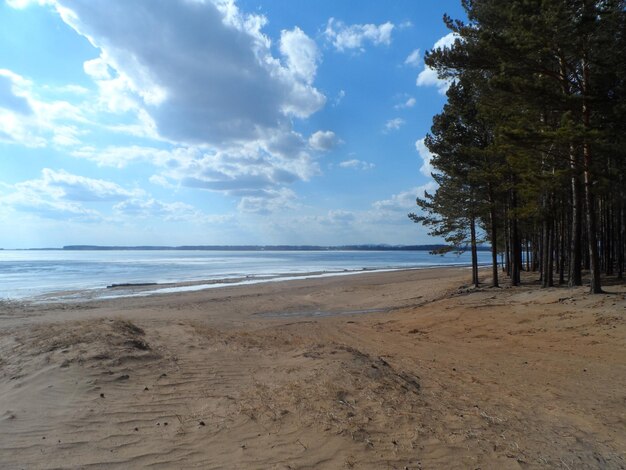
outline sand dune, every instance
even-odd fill
[[[467,270],[437,269],[306,280],[136,299],[121,299],[89,303],[35,305],[6,303],[0,307],[0,467],[6,468],[398,468],[626,468],[626,286],[609,286],[613,294],[589,296],[584,289],[466,289]]]

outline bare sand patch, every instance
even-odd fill
[[[461,269],[437,269],[306,280],[144,298],[55,305],[5,305],[0,308],[0,457],[3,468],[352,468],[626,468],[626,286],[617,284],[608,288],[613,294],[590,296],[585,289],[468,289],[463,286],[469,272]]]

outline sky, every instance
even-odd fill
[[[431,176],[430,155],[423,142],[435,115],[443,108],[447,86],[424,63],[424,52],[454,42],[441,17],[464,18],[459,0],[335,1],[331,0],[0,0],[0,248],[55,247],[74,244],[111,245],[263,245],[424,244],[438,241],[406,216],[416,210],[415,198],[436,188]]]

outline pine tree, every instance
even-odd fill
[[[426,56],[426,63],[437,70],[441,78],[456,79],[443,113],[434,118],[430,149],[439,155],[440,184],[455,186],[456,190],[440,189],[448,198],[464,185],[473,189],[472,203],[481,208],[475,215],[486,226],[491,226],[491,245],[498,245],[496,214],[504,223],[507,270],[514,285],[519,283],[522,266],[522,242],[533,255],[532,265],[540,268],[543,287],[553,286],[555,267],[562,283],[567,273],[570,286],[581,285],[581,266],[586,265],[591,273],[591,292],[601,292],[600,271],[610,274],[615,270],[623,277],[625,242],[624,148],[626,61],[626,2],[622,0],[515,0],[505,3],[494,0],[463,0],[469,21],[465,23],[445,17],[444,21],[459,37],[452,48],[433,51]],[[468,115],[458,98],[472,88],[477,92],[472,97],[473,116]],[[471,121],[483,123],[480,129],[470,127]],[[427,206],[432,210],[442,209],[443,203]],[[502,206],[494,212],[496,198]],[[467,139],[473,131],[479,139]],[[588,250],[583,250],[583,238]]]

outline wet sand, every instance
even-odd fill
[[[626,285],[607,286],[608,295],[590,296],[585,289],[538,289],[529,277],[526,287],[476,290],[467,287],[467,269],[447,268],[310,279],[133,298],[48,304],[6,303],[0,304],[0,468],[356,468],[626,468]]]

